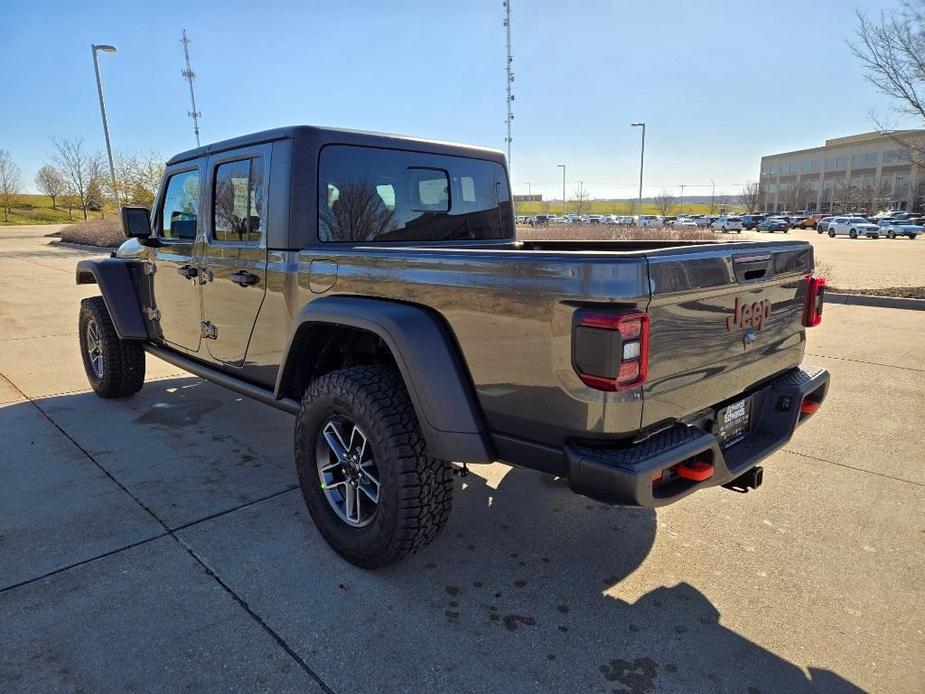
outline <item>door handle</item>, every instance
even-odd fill
[[[180,267],[177,271],[179,274],[187,279],[191,279],[195,278],[198,274],[198,269],[194,267],[187,264]]]
[[[244,270],[240,270],[230,274],[229,279],[240,286],[245,287],[256,284],[260,281],[260,277]]]

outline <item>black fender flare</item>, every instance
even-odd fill
[[[470,377],[458,349],[455,338],[438,313],[427,308],[390,300],[350,296],[330,296],[311,300],[295,314],[282,366],[278,372],[275,395],[278,399],[299,358],[298,347],[303,332],[317,323],[338,325],[365,330],[377,335],[390,349],[406,386],[431,456],[459,462],[490,462],[494,460]]]
[[[76,269],[76,284],[97,284],[114,325],[118,337],[123,340],[146,340],[149,336],[145,320],[142,314],[131,266],[133,262],[112,258],[98,260],[85,259],[78,262]]]

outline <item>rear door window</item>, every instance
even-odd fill
[[[322,149],[319,166],[319,239],[324,242],[436,241],[459,239],[498,239],[513,237],[513,213],[507,179],[503,167],[495,162],[471,158],[342,145],[331,145]]]
[[[213,232],[216,241],[256,244],[261,240],[263,212],[262,207],[262,167],[260,158],[250,158],[221,164],[216,167],[214,179],[213,204]]]

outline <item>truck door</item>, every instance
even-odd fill
[[[209,210],[202,256],[200,260],[203,309],[203,335],[207,340],[209,354],[217,361],[236,366],[244,363],[251,334],[266,291],[266,275],[267,253],[265,232],[267,221],[267,173],[269,169],[270,146],[258,146],[211,157],[209,161]]]
[[[201,320],[200,291],[196,264],[199,247],[197,240],[201,210],[201,173],[196,162],[188,162],[167,169],[163,195],[155,215],[155,230],[162,245],[152,249],[152,258],[156,271],[152,277],[154,303],[159,313],[159,325],[163,339],[170,344],[196,353],[200,346]]]

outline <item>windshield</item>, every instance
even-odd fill
[[[859,224],[857,223],[863,224],[867,224],[871,223],[867,219],[859,217],[852,217],[854,218],[850,218],[849,222],[852,223]]]

